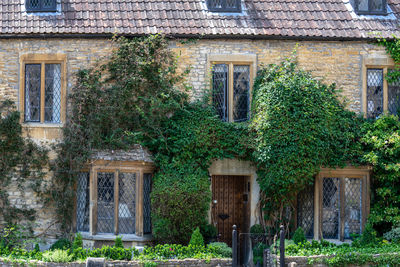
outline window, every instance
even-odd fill
[[[26,0],[26,10],[29,12],[54,12],[56,11],[56,7],[57,5],[56,0]]]
[[[356,13],[362,15],[387,15],[386,0],[354,0],[354,8]]]
[[[34,55],[32,56],[23,56],[21,64],[21,103],[24,103],[21,107],[24,122],[49,123],[53,123],[58,124],[63,122],[64,118],[64,89],[65,87],[63,78],[64,76],[64,69],[65,56],[52,56]]]
[[[376,68],[366,68],[365,99],[366,103],[365,105],[364,112],[368,118],[376,118],[380,116],[383,112],[388,112],[392,114],[399,114],[400,104],[400,81],[392,83],[388,82],[385,78],[385,74],[393,70],[387,67],[386,67]]]
[[[207,0],[207,3],[209,11],[216,12],[241,12],[241,0]]]
[[[318,239],[350,239],[352,234],[361,234],[369,211],[369,171],[368,167],[361,167],[357,168],[349,167],[341,169],[323,169],[316,178],[314,186],[309,187],[298,194],[297,203],[297,225],[304,229],[306,237]]]
[[[139,235],[151,233],[150,197],[152,176],[152,168],[149,166],[138,166],[133,163],[109,162],[103,165],[96,163],[90,170],[81,172],[78,177],[76,193],[76,230],[82,232],[89,232],[93,235],[98,234],[134,234]],[[97,203],[91,207],[89,203]]]

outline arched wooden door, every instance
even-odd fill
[[[249,191],[248,178],[247,176],[217,175],[213,175],[212,178],[212,222],[216,225],[219,236],[219,241],[227,243],[230,247],[232,244],[232,226],[236,224],[239,233],[248,231],[248,221],[247,223],[248,215],[247,205],[249,196],[248,195]]]

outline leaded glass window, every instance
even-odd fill
[[[41,90],[41,64],[26,64],[25,67],[25,122],[40,122],[40,112]]]
[[[143,232],[146,234],[151,233],[152,229],[151,224],[151,200],[150,196],[152,187],[152,174],[148,173],[147,173],[143,175],[143,219],[144,227]]]
[[[241,0],[207,0],[208,7],[209,11],[216,12],[241,12]]]
[[[45,122],[60,123],[61,121],[61,64],[46,64],[45,67]]]
[[[386,0],[354,0],[354,6],[355,12],[358,14],[371,15],[386,15],[387,11],[387,9],[386,4],[387,6]]]
[[[306,238],[313,238],[314,234],[314,186],[308,186],[302,191],[298,194],[297,199],[298,206],[297,207],[297,215],[298,227],[301,227],[304,231]]]
[[[89,231],[89,203],[90,199],[89,192],[89,172],[83,172],[78,175],[77,192],[77,210],[76,208],[77,216],[77,231],[81,231],[85,232]]]
[[[396,115],[400,115],[400,78],[398,81],[392,82],[388,84],[388,111],[392,114]]]
[[[350,238],[352,234],[361,234],[362,226],[362,179],[352,178],[345,178],[345,210],[344,233],[344,238]]]
[[[119,198],[118,213],[119,233],[124,234],[131,234],[135,233],[136,211],[136,173],[119,173]]]
[[[97,198],[98,196],[97,203],[98,206],[97,211],[97,231],[100,233],[114,233],[114,173],[102,172],[97,173]]]
[[[367,72],[367,118],[376,118],[381,115],[384,109],[383,102],[383,69],[368,69]]]
[[[323,178],[322,206],[322,234],[324,239],[339,239],[340,212],[340,178]]]
[[[56,11],[57,4],[56,0],[26,0],[26,10],[29,12],[52,12]]]
[[[228,64],[217,64],[213,66],[212,78],[213,92],[212,91],[213,104],[219,117],[223,121],[228,121]]]
[[[250,66],[246,65],[234,65],[234,73],[233,82],[234,86],[233,91],[233,121],[238,122],[246,121],[249,119],[250,91]]]

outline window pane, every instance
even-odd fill
[[[40,94],[41,64],[26,64],[25,67],[25,121],[30,122],[40,122]]]
[[[77,195],[77,231],[89,231],[89,173],[87,172],[83,172],[78,175]]]
[[[388,85],[388,109],[391,114],[400,115],[400,80],[397,81],[389,84]]]
[[[224,0],[209,0],[210,9],[211,8],[220,8],[224,7],[222,5]]]
[[[379,11],[383,11],[384,9],[383,0],[368,0],[370,1],[371,9],[370,11],[375,12]]]
[[[226,121],[228,120],[228,115],[227,110],[228,102],[228,65],[224,64],[217,64],[213,66],[212,75],[212,86],[213,84],[212,93],[212,101],[217,113],[221,120]]]
[[[340,178],[323,178],[323,196],[322,225],[322,234],[324,239],[339,239],[340,209]]]
[[[361,234],[362,202],[362,179],[352,178],[345,178],[345,214],[344,237],[347,238],[351,238],[350,234]]]
[[[55,5],[55,0],[42,0],[42,7],[45,9],[53,8]]]
[[[383,111],[383,69],[368,69],[367,72],[367,114],[368,118],[375,118],[379,116]]]
[[[150,196],[152,185],[152,174],[144,174],[143,179],[144,177],[143,190],[143,209],[144,219],[143,217],[144,223],[144,228],[143,230],[145,234],[150,233],[151,233],[152,229],[151,224],[151,200]]]
[[[40,9],[40,0],[27,0],[27,9]]]
[[[118,219],[119,233],[124,234],[131,234],[135,233],[135,226],[136,204],[135,202],[136,198],[136,173],[119,173],[119,196]]]
[[[230,9],[234,9],[238,7],[238,1],[236,0],[226,0],[226,7]]]
[[[368,8],[368,0],[358,0],[358,10],[361,11],[366,11],[370,10]]]
[[[248,120],[250,95],[249,96],[250,88],[250,66],[234,65],[234,77],[233,100],[233,119],[235,122],[239,122]]]
[[[100,233],[114,233],[114,173],[104,173],[100,172],[97,174],[98,184],[98,188],[97,193],[98,193],[97,230]]]
[[[46,64],[45,67],[45,122],[61,123],[60,117],[61,109],[61,68],[60,64]]]
[[[308,187],[298,194],[297,201],[298,205],[297,209],[297,213],[298,227],[302,227],[307,238],[313,238],[314,232],[313,233],[314,221],[314,186],[308,186]]]

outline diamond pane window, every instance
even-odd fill
[[[345,178],[345,210],[344,233],[344,238],[350,238],[352,234],[361,234],[362,226],[361,222],[362,214],[362,179],[352,178]]]
[[[25,122],[40,122],[40,110],[41,88],[41,64],[26,64],[25,67]]]
[[[45,122],[60,123],[61,121],[61,64],[45,64]]]
[[[87,172],[83,172],[78,175],[77,193],[77,208],[76,210],[77,212],[76,216],[77,220],[77,231],[81,231],[85,232],[89,231],[89,200],[90,202],[89,193],[89,173]]]
[[[241,0],[207,0],[207,3],[209,11],[216,12],[241,12]]]
[[[118,213],[119,233],[124,234],[131,234],[135,233],[136,211],[136,173],[119,173],[119,198]]]
[[[212,94],[212,98],[213,104],[219,117],[223,121],[228,121],[228,64],[217,64],[213,66],[212,79],[213,89]]]
[[[97,231],[100,233],[114,233],[114,173],[100,172],[97,175],[97,193],[98,197],[97,202],[98,200],[97,206],[98,204],[97,213]]]
[[[396,115],[400,115],[400,80],[388,84],[388,111],[392,114]]]
[[[143,175],[143,214],[144,212],[143,219],[144,226],[143,232],[146,234],[151,233],[152,228],[151,225],[151,200],[150,196],[152,187],[152,174],[147,173]]]
[[[237,122],[247,121],[249,119],[250,91],[250,66],[246,65],[234,65],[234,74],[233,81],[234,85],[233,92],[233,113],[234,121]]]
[[[297,213],[298,227],[302,227],[307,238],[313,238],[314,234],[314,187],[312,186],[308,186],[308,187],[299,193],[297,197],[297,204],[298,202]]]
[[[376,118],[382,114],[384,108],[383,105],[383,69],[368,69],[367,72],[367,118]]]
[[[340,211],[340,178],[323,178],[322,207],[322,234],[324,239],[331,239],[329,238],[338,239],[339,237]]]
[[[354,0],[354,8],[356,13],[362,15],[386,15],[387,13],[387,9],[386,4],[387,6],[386,0]]]
[[[56,11],[57,4],[56,0],[26,0],[26,4],[25,6],[27,11],[30,12],[52,12]]]

